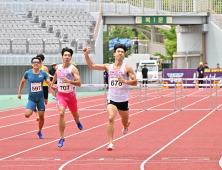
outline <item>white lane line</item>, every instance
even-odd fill
[[[97,100],[104,100],[104,98],[99,98],[99,99],[89,100],[90,101],[80,102],[78,104],[84,104],[84,103],[88,103],[88,102],[97,101]],[[20,116],[20,115],[24,115],[24,113],[21,114],[16,114],[17,115],[5,116],[5,117],[0,117],[0,119],[3,119],[3,118],[9,118],[9,117]],[[47,108],[46,111],[50,111],[51,109],[53,109],[53,108],[57,108],[57,107],[51,107],[51,108]],[[152,94],[152,93],[149,93],[149,94]],[[53,101],[52,103],[54,103]],[[15,110],[14,108],[13,110]],[[48,103],[51,104],[51,103]],[[92,106],[92,107],[94,107]],[[154,93],[154,92],[153,92]],[[102,104],[101,104],[102,105]]]
[[[15,110],[25,108],[25,106],[22,107],[14,108],[13,109],[1,110],[0,113],[3,112]],[[53,104],[57,102],[51,102],[47,104]]]
[[[12,138],[27,134],[34,132],[36,132],[36,130],[31,131],[27,132],[17,135],[16,135],[9,137],[0,139],[0,141]],[[155,97],[157,98],[153,98],[146,101],[152,100],[160,97]],[[137,102],[137,103],[130,104],[133,105],[140,103],[141,102]],[[49,127],[51,127],[58,126],[56,125],[58,124],[50,126]],[[67,123],[71,122],[74,120],[66,122]],[[50,116],[56,116],[57,114],[53,115]],[[170,102],[172,101],[168,101],[166,104]],[[44,127],[46,128],[42,128],[44,129],[48,128],[48,127]],[[169,95],[172,93],[167,94]],[[35,120],[34,118],[33,122]],[[96,115],[98,114],[93,114]],[[82,119],[81,117],[80,120]],[[144,102],[143,100],[142,102]]]
[[[36,121],[36,119],[33,119],[25,121],[12,124],[1,126],[0,125],[0,129],[3,128],[12,126],[25,123],[33,121]],[[96,105],[95,105],[83,108],[80,109],[86,109],[98,106],[104,105],[104,103]],[[50,117],[56,116],[59,114],[55,114],[53,115],[43,117],[45,118],[49,118]],[[153,98],[148,100],[147,101],[154,99],[156,98]],[[133,104],[136,104],[141,103],[139,102],[135,103]],[[52,110],[53,109],[49,109],[48,111]],[[132,97],[130,98],[128,99],[130,99],[134,98]],[[159,97],[155,97],[157,98],[161,98]],[[96,100],[92,100],[90,101],[94,101]],[[130,106],[133,105],[132,103]],[[169,96],[171,94],[170,92]],[[51,107],[54,108],[56,107]],[[144,102],[143,100],[142,102]],[[83,101],[82,103],[84,103]]]
[[[0,117],[0,119],[2,119],[12,117],[17,116],[24,115],[24,113],[20,113],[20,114],[13,115],[2,117]]]
[[[42,146],[44,146],[48,144],[50,144],[54,142],[58,141],[58,139],[56,140],[54,140],[50,142],[40,145],[37,146],[26,150],[22,151],[6,157],[0,159],[0,161],[3,160],[4,160],[11,157],[24,153],[34,149],[38,148]],[[107,122],[103,124],[101,124],[99,125],[88,129],[74,134],[64,137],[67,138],[74,136],[78,134],[80,134],[84,132],[86,132],[90,130],[94,129],[98,127],[100,127],[107,124]],[[166,117],[167,117],[177,112],[179,112],[179,110],[177,111],[172,113],[168,115],[163,117],[163,118],[157,120],[151,123],[150,124],[150,125],[163,119]],[[131,116],[132,116],[142,112],[143,112],[145,111],[141,111],[128,115]],[[166,104],[165,103],[161,103],[163,104],[160,104],[156,106],[151,107],[151,108],[149,109],[154,108],[158,106]],[[115,140],[113,141],[115,141],[122,138],[121,136],[120,138],[119,138]],[[121,118],[117,119],[115,121],[121,120]],[[132,133],[132,132],[126,135],[124,136],[127,136]],[[197,102],[190,104],[191,105],[195,104]],[[206,99],[204,98],[199,101]],[[170,101],[166,102],[167,103],[170,103],[168,102]],[[106,143],[104,146],[107,145]],[[188,104],[187,108],[189,106]],[[192,94],[194,94],[193,92]],[[174,101],[173,99],[172,101]]]
[[[201,122],[206,118],[212,114],[216,109],[213,110],[209,113],[194,124],[191,126],[186,130],[182,133],[172,140],[167,144],[156,152],[149,157],[145,160],[143,161],[140,167],[141,170],[144,170],[144,167],[147,161],[148,161],[163,150],[171,144],[182,136],[190,130]],[[221,103],[220,107],[222,105]]]
[[[222,169],[222,156],[219,161],[219,165]]]
[[[116,141],[130,135],[131,134],[132,134],[151,125],[164,119],[180,111],[179,109],[178,111],[176,111],[165,116],[159,119],[148,124],[133,131],[125,135],[114,140],[115,141]],[[65,166],[74,161],[80,158],[93,152],[99,149],[103,148],[103,147],[108,145],[108,143],[105,144],[100,146],[95,149],[90,151],[75,158],[69,161],[68,161],[62,165],[59,169],[60,170],[62,170]],[[185,108],[195,104],[207,98],[206,96],[205,98],[203,98],[191,104],[186,106],[187,107],[183,107]]]
[[[0,139],[0,141],[6,140],[9,139],[20,136],[35,132],[37,131],[35,130],[27,132],[17,135],[16,135],[9,137]],[[102,112],[101,112],[87,116],[80,118],[80,120],[90,117],[92,117],[98,115],[99,115],[106,112],[106,111]],[[43,128],[42,130],[57,126],[59,125],[57,124],[49,126]],[[69,121],[65,122],[68,123],[75,121],[73,120]]]
[[[1,126],[0,125],[0,129],[3,128],[12,126],[25,123],[33,121],[36,121],[36,119],[33,119],[25,121],[12,124]],[[58,114],[53,114],[55,115],[46,116],[43,118],[50,118],[48,117],[58,116]],[[94,105],[97,106],[102,105],[100,104],[98,105]],[[82,108],[84,109],[88,108],[87,106],[86,108]]]
[[[99,94],[101,95],[90,96],[77,98],[77,100],[80,100],[86,98],[93,97],[104,96],[104,94]],[[14,110],[25,108],[23,105],[22,107],[14,108],[13,109],[1,110],[0,113],[3,112]],[[133,90],[129,92],[131,93],[129,94],[134,94],[134,90]],[[49,104],[57,103],[55,102],[57,101],[48,103]],[[153,92],[149,94],[157,93],[158,92]],[[145,91],[146,90],[141,90],[141,92]],[[152,91],[154,90],[149,90]],[[103,99],[102,97],[101,99]]]

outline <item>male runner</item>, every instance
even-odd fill
[[[79,74],[78,69],[70,63],[73,54],[73,50],[66,47],[62,49],[62,56],[63,64],[58,65],[57,69],[52,82],[52,86],[57,80],[57,84],[58,92],[56,97],[57,101],[57,104],[59,112],[59,118],[58,122],[60,134],[60,139],[58,145],[58,147],[62,147],[65,140],[64,138],[65,122],[64,115],[65,117],[65,110],[68,106],[73,116],[78,128],[81,130],[84,128],[79,120],[79,115],[78,111],[76,95],[73,89],[73,86],[81,86],[81,80]]]
[[[129,116],[129,109],[128,105],[129,91],[130,85],[137,85],[137,82],[136,77],[132,68],[128,65],[122,62],[125,56],[126,48],[127,47],[123,44],[116,44],[114,47],[115,64],[95,64],[89,59],[87,44],[86,46],[83,50],[83,52],[85,56],[86,61],[90,69],[97,70],[102,70],[100,71],[106,70],[109,76],[109,90],[107,99],[108,101],[107,108],[109,119],[108,117],[107,131],[109,140],[109,144],[107,150],[110,151],[114,149],[113,141],[114,127],[114,120],[118,110],[121,117],[123,126],[123,130],[122,131],[124,136],[128,131],[128,126],[130,125]]]
[[[44,124],[44,120],[45,104],[44,96],[43,91],[43,83],[44,79],[46,81],[48,85],[50,85],[50,81],[46,72],[45,72],[40,69],[41,61],[38,57],[34,57],[31,61],[33,69],[31,69],[25,72],[24,76],[20,84],[18,94],[18,98],[21,99],[21,91],[23,87],[26,80],[28,80],[29,87],[29,91],[28,102],[26,103],[25,110],[25,117],[28,118],[32,115],[34,108],[37,106],[39,113],[39,126],[38,133],[37,133],[40,139],[43,139],[44,137],[41,132],[42,128]]]
[[[44,79],[43,86],[43,94],[44,92],[45,105],[47,105],[48,101],[48,86],[46,82],[45,81]],[[41,65],[41,70],[45,71],[49,77],[49,75],[48,68],[42,64],[45,58],[43,54],[40,54],[36,56],[36,57],[40,58],[41,62],[40,67]],[[39,121],[39,115],[37,110],[35,108],[34,112],[36,112],[36,117],[37,115],[36,121]]]

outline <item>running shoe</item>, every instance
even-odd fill
[[[128,126],[125,130],[124,126],[122,130],[123,135],[126,135],[128,131]]]
[[[78,128],[81,130],[83,129],[83,126],[81,122],[79,120],[79,123],[76,122],[75,117],[74,119],[76,123]]]
[[[44,139],[44,137],[41,132],[39,132],[37,133],[40,139]]]
[[[37,116],[36,121],[39,121],[39,118]]]
[[[63,138],[59,140],[58,147],[62,147],[63,146],[63,142],[65,142],[65,139]]]
[[[114,150],[114,145],[111,143],[110,143],[107,148],[108,151],[110,151]]]

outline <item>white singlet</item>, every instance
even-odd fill
[[[74,85],[67,83],[63,83],[62,81],[62,77],[66,77],[68,79],[72,81],[74,81],[75,78],[71,73],[72,68],[74,67],[76,67],[71,64],[68,68],[64,69],[63,70],[63,66],[62,68],[63,64],[59,64],[61,65],[58,65],[57,74],[57,81],[58,91],[64,93],[68,93],[73,92],[73,89]]]
[[[107,100],[111,100],[115,102],[123,102],[128,101],[129,95],[129,91],[130,85],[120,83],[119,81],[118,83],[118,77],[120,76],[124,78],[122,79],[129,80],[130,80],[129,77],[128,77],[124,74],[124,70],[126,65],[127,64],[123,63],[120,69],[120,70],[117,71],[113,69],[113,64],[110,65],[109,72],[109,90]]]

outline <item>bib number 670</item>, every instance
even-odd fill
[[[122,86],[122,83],[118,82],[118,80],[112,80],[111,82],[111,86]]]

